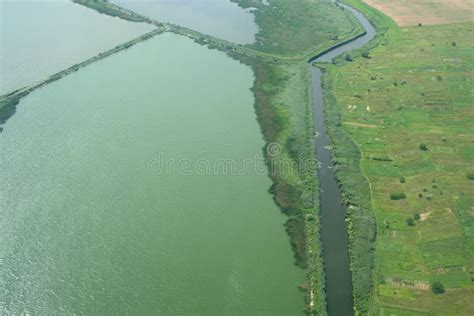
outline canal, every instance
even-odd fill
[[[332,143],[326,131],[324,111],[323,92],[321,81],[322,72],[313,62],[330,62],[335,57],[346,52],[362,47],[375,36],[376,32],[374,28],[366,18],[358,11],[348,6],[339,4],[354,14],[366,31],[365,35],[314,58],[310,63],[310,69],[312,77],[313,115],[314,128],[317,133],[316,142],[316,156],[321,165],[318,174],[320,186],[320,219],[321,227],[320,231],[323,250],[324,267],[326,279],[326,294],[328,314],[337,316],[344,315],[353,315],[353,306],[352,283],[350,267],[348,234],[346,220],[347,209],[343,202],[341,192],[335,176],[334,169]]]

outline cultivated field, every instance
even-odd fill
[[[377,237],[375,247],[375,295],[369,308],[372,315],[413,315],[424,314],[447,315],[474,315],[474,200],[474,111],[473,102],[474,58],[474,23],[459,24],[418,27],[391,28],[379,46],[363,57],[347,58],[345,66],[329,66],[327,75],[333,87],[333,101],[326,106],[337,106],[340,115],[340,127],[357,143],[362,155],[360,165],[362,172],[370,181],[371,199],[377,222]],[[438,281],[445,287],[445,293],[436,295],[431,287]],[[347,159],[344,148],[335,151],[341,154],[335,158],[343,164]]]
[[[416,25],[421,22],[424,25],[446,24],[471,21],[474,21],[474,4],[473,0],[363,0],[368,4],[374,7],[388,15],[400,26]]]

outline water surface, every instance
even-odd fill
[[[314,127],[318,134],[315,142],[317,151],[316,155],[321,167],[318,173],[320,188],[320,210],[321,236],[326,282],[326,294],[328,314],[337,316],[342,315],[353,315],[353,296],[352,277],[350,269],[349,244],[346,222],[347,209],[343,202],[339,185],[336,180],[334,169],[332,143],[326,131],[324,113],[323,92],[321,84],[322,71],[315,66],[311,66],[313,101],[313,117]],[[366,18],[360,12],[346,5],[338,4],[348,10],[352,12],[366,30],[366,34],[350,42],[340,46],[312,60],[318,62],[330,62],[335,57],[343,53],[362,47],[375,36],[376,32],[374,28]]]
[[[252,166],[241,176],[223,172],[205,176],[183,164],[178,172],[177,162],[180,158],[195,164],[198,158],[213,162],[219,158],[231,158],[238,162],[260,155],[264,142],[255,118],[251,88],[254,79],[250,68],[228,57],[223,53],[200,46],[186,38],[171,34],[164,34],[112,56],[31,93],[20,102],[17,112],[4,126],[0,143],[0,314],[68,314],[103,315],[107,314],[166,315],[301,315],[305,302],[296,287],[304,280],[304,272],[295,266],[288,238],[282,226],[285,220],[267,190],[271,184],[266,172],[258,173]],[[173,163],[160,172],[159,159]]]
[[[196,30],[200,32],[237,43],[242,44],[254,43],[255,39],[255,35],[258,31],[258,27],[254,21],[254,15],[247,9],[240,8],[236,3],[230,2],[230,0],[127,0],[112,0],[112,2],[139,13],[156,19],[163,22],[168,22],[181,25]]]
[[[134,38],[153,29],[151,25],[140,23],[132,23],[105,15],[66,0],[50,0],[46,1],[38,0],[0,0],[0,96],[7,93],[46,78],[46,77],[69,67]]]

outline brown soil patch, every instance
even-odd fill
[[[406,288],[414,290],[422,290],[424,291],[429,290],[430,287],[428,282],[424,281],[410,281],[404,280],[397,278],[390,278],[390,277],[386,279],[394,288],[402,289],[400,288]]]
[[[416,25],[420,23],[427,25],[446,24],[463,22],[474,21],[474,7],[473,0],[363,0],[368,4],[381,11],[391,17],[398,25],[403,26]]]
[[[344,125],[354,126],[356,127],[373,128],[377,128],[377,126],[372,124],[368,124],[356,122],[343,122]]]
[[[420,215],[420,219],[421,221],[425,221],[429,216],[431,213],[432,212],[427,212],[425,213],[421,213]]]

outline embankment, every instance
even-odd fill
[[[2,130],[1,124],[3,124],[15,113],[17,104],[19,103],[20,99],[37,89],[77,71],[82,68],[112,55],[153,37],[164,32],[163,28],[159,28],[150,32],[149,32],[123,44],[117,46],[109,50],[99,54],[78,64],[74,65],[30,86],[22,88],[0,97],[0,133]]]

